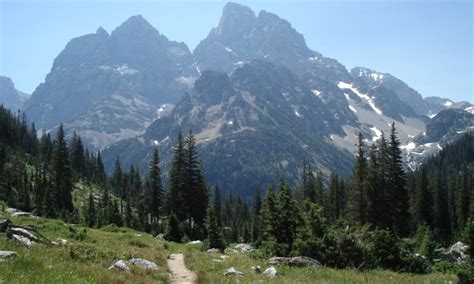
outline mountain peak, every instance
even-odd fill
[[[247,33],[251,30],[252,26],[256,19],[255,13],[249,7],[238,4],[232,2],[228,2],[225,6],[218,26],[215,30],[215,33],[219,36],[224,37],[228,37],[234,35],[238,37],[243,35]]]
[[[114,34],[125,34],[148,33],[158,33],[158,31],[145,19],[140,15],[136,15],[131,17],[124,22],[117,28],[111,33]]]
[[[105,29],[101,26],[97,29],[96,34],[96,35],[101,36],[107,37],[109,35]]]

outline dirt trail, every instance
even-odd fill
[[[171,279],[172,283],[181,284],[189,283],[193,284],[197,282],[197,277],[196,273],[186,268],[184,261],[184,254],[171,254],[167,261],[168,267],[171,273]]]

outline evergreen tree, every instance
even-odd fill
[[[259,245],[261,240],[260,238],[261,230],[261,213],[262,203],[261,199],[260,190],[261,189],[257,188],[256,189],[253,196],[252,209],[252,227],[251,234],[252,242],[257,245]]]
[[[177,142],[174,147],[172,162],[171,168],[169,172],[169,176],[170,206],[170,210],[174,213],[176,218],[181,221],[187,218],[187,206],[185,198],[186,178],[186,166],[185,164],[186,154],[184,146],[184,139],[182,133],[180,132],[177,138]]]
[[[409,214],[408,210],[409,206],[409,201],[408,192],[406,187],[405,174],[403,167],[403,162],[400,147],[400,143],[396,135],[395,125],[393,122],[390,135],[390,141],[388,147],[388,166],[387,179],[388,193],[393,205],[391,212],[393,221],[393,229],[396,234],[403,237],[407,236],[409,232]]]
[[[117,155],[116,161],[115,159],[114,169],[111,181],[113,192],[119,196],[123,198],[124,196],[123,185],[124,187],[123,180],[123,174],[121,166],[120,158]]]
[[[151,194],[151,205],[150,212],[152,216],[153,222],[151,223],[157,224],[160,217],[163,211],[163,187],[161,179],[161,171],[159,165],[160,162],[158,150],[159,149],[155,148],[153,154],[149,167],[148,177],[147,184],[149,188],[148,190]]]
[[[451,232],[450,231],[450,219],[448,201],[448,194],[446,188],[446,186],[442,184],[441,178],[438,174],[432,184],[433,192],[433,221],[434,231],[437,238],[443,245],[449,244]]]
[[[84,149],[81,138],[75,133],[74,132],[71,148],[71,165],[73,170],[80,175],[84,175],[85,173],[85,154]]]
[[[181,242],[181,240],[183,237],[182,231],[179,224],[179,221],[176,216],[172,211],[168,217],[168,219],[165,231],[165,236],[164,236],[166,240],[177,242]]]
[[[362,134],[359,132],[358,143],[358,152],[351,180],[350,187],[350,199],[349,203],[350,209],[350,215],[354,222],[364,223],[367,222],[367,166],[365,155],[364,147],[365,147]]]
[[[54,145],[52,157],[53,165],[53,173],[54,193],[56,205],[53,207],[57,209],[57,212],[65,211],[71,213],[74,209],[72,201],[72,173],[70,164],[69,153],[65,139],[64,129],[62,124],[61,124],[58,131]]]
[[[90,227],[94,227],[96,224],[97,219],[95,205],[94,198],[91,192],[89,195],[89,200],[87,209],[86,222],[87,226]]]
[[[422,166],[416,175],[415,180],[415,185],[413,209],[413,220],[415,224],[426,224],[431,226],[432,222],[432,210],[433,206],[432,195],[429,188],[427,179],[426,170],[424,166]]]
[[[212,207],[216,220],[217,224],[220,226],[222,225],[222,208],[221,201],[220,190],[218,186],[216,184],[213,189],[213,195],[212,193],[213,199],[213,203]]]
[[[278,226],[277,219],[278,221],[278,212],[277,212],[279,205],[275,195],[271,186],[267,190],[262,206],[261,213],[261,220],[262,224],[261,229],[262,247],[267,253],[274,254],[276,250],[277,241],[276,237]]]
[[[464,168],[460,173],[457,178],[456,183],[456,189],[457,189],[455,194],[456,198],[456,202],[455,206],[456,210],[457,223],[460,230],[464,228],[469,217],[469,207],[470,201],[470,191],[468,170],[465,166]]]
[[[209,246],[211,248],[216,248],[222,250],[225,248],[224,241],[223,243],[222,229],[220,225],[218,223],[216,218],[214,214],[214,211],[212,207],[209,207],[207,211],[207,227]]]

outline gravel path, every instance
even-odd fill
[[[197,277],[196,273],[186,268],[184,261],[184,254],[171,254],[167,261],[168,267],[171,273],[171,279],[172,283],[177,283],[181,284],[188,283],[192,284],[197,283]]]

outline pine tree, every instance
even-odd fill
[[[71,148],[71,165],[73,170],[80,175],[83,176],[85,175],[85,155],[84,148],[82,142],[81,137],[79,136],[74,132]]]
[[[350,200],[349,202],[351,218],[356,222],[363,223],[367,222],[367,165],[364,148],[365,147],[362,134],[359,132],[358,143],[358,152],[351,180],[350,187]]]
[[[212,207],[207,208],[207,227],[209,246],[211,248],[216,248],[222,250],[226,247],[225,246],[223,240],[222,229],[220,225],[218,223],[216,218],[214,214],[214,211]]]
[[[433,182],[432,189],[433,187],[433,225],[435,234],[437,238],[443,245],[447,245],[449,243],[451,234],[450,229],[451,228],[450,219],[448,200],[448,194],[446,188],[442,183],[441,177],[437,174]]]
[[[123,185],[124,187],[123,180],[123,174],[120,161],[120,158],[117,156],[114,166],[113,176],[112,177],[111,182],[113,190],[114,193],[123,198],[124,196]]]
[[[86,222],[87,226],[90,227],[94,227],[96,224],[97,219],[95,205],[94,198],[91,192],[89,195],[89,200],[87,209]]]
[[[460,231],[462,231],[466,224],[467,220],[469,217],[469,209],[470,199],[470,192],[468,176],[468,170],[465,166],[457,178],[456,183],[456,202],[455,206],[456,210],[457,223]]]
[[[64,129],[62,124],[61,124],[58,131],[54,145],[52,157],[53,165],[53,173],[54,193],[56,205],[53,207],[57,209],[57,212],[65,211],[71,213],[74,209],[72,201],[72,173],[70,164],[69,153],[65,139]]]
[[[391,211],[393,219],[393,229],[396,234],[403,237],[407,236],[409,232],[409,218],[410,216],[408,211],[409,205],[409,198],[406,186],[405,173],[403,167],[403,162],[400,147],[400,143],[396,135],[395,123],[392,123],[389,146],[388,144],[388,180],[389,196],[393,203],[393,208]]]
[[[279,205],[275,195],[271,186],[267,190],[262,206],[261,213],[261,232],[262,246],[263,250],[273,255],[276,251],[277,241],[276,236],[276,232],[278,228],[278,212],[277,212]]]
[[[221,199],[220,190],[218,186],[219,185],[215,185],[213,189],[213,195],[212,193],[213,198],[212,207],[216,220],[217,223],[220,227],[222,224],[222,210]]]
[[[170,202],[169,200],[170,211],[174,212],[176,218],[181,221],[187,218],[187,209],[185,197],[186,176],[186,172],[185,159],[186,153],[184,147],[184,139],[182,133],[180,132],[177,138],[177,142],[174,147],[172,162],[171,168],[169,172],[169,192],[170,190],[169,196]]]
[[[161,179],[161,171],[159,165],[160,162],[158,150],[156,147],[153,152],[152,158],[149,167],[148,177],[147,184],[149,188],[148,190],[151,194],[151,205],[150,212],[152,216],[152,224],[157,224],[160,217],[163,211],[163,187]]]
[[[257,188],[256,189],[253,196],[252,209],[252,226],[251,235],[252,241],[255,245],[259,245],[261,240],[261,236],[260,238],[261,232],[261,213],[262,203],[261,199],[260,190],[261,189]]]
[[[165,236],[164,236],[166,240],[177,242],[181,242],[182,237],[183,239],[183,234],[181,229],[180,226],[179,221],[176,216],[172,211],[171,213],[168,217],[168,219],[165,231]]]
[[[187,176],[186,186],[187,190],[184,195],[186,202],[189,207],[189,214],[191,218],[198,226],[202,225],[205,219],[207,207],[208,207],[208,195],[207,188],[200,164],[198,160],[196,141],[191,131],[190,131],[185,141],[186,147],[185,151],[186,155],[185,163]]]
[[[432,210],[433,206],[432,195],[429,188],[428,181],[426,173],[426,169],[423,165],[415,174],[415,187],[413,207],[412,211],[413,211],[414,224],[425,224],[431,227],[432,223]]]

